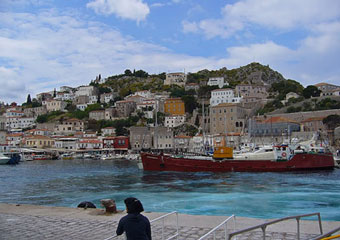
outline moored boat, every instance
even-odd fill
[[[10,158],[1,153],[0,154],[0,165],[1,165],[9,163],[10,159]]]
[[[141,158],[144,170],[155,171],[171,171],[194,172],[206,171],[215,172],[276,172],[293,171],[316,170],[326,170],[333,169],[335,166],[333,156],[331,153],[324,150],[314,151],[304,149],[300,147],[295,147],[287,145],[281,145],[277,146],[273,146],[273,150],[258,156],[256,152],[252,154],[238,155],[233,156],[231,148],[224,150],[222,147],[222,152],[226,153],[225,158],[222,158],[221,149],[213,157],[207,156],[191,156],[164,154],[157,154],[145,152],[141,152]]]

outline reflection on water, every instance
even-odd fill
[[[119,208],[124,209],[123,201],[126,197],[133,196],[140,198],[145,206],[146,211],[168,212],[176,210],[182,213],[213,215],[233,215],[263,218],[273,218],[313,212],[320,212],[323,219],[340,221],[340,217],[337,213],[340,206],[340,170],[316,172],[290,173],[192,173],[170,172],[144,172],[138,169],[134,162],[123,160],[119,161],[85,160],[66,160],[64,161],[39,161],[25,162],[15,166],[0,166],[0,202],[76,207],[81,201],[91,201],[100,207],[100,199],[109,198],[115,199]]]

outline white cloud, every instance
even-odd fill
[[[244,30],[247,28],[253,28],[254,24],[258,26],[281,30],[286,30],[296,29],[301,27],[308,28],[316,24],[337,19],[340,17],[340,1],[334,0],[325,0],[321,1],[317,0],[287,0],[283,1],[279,0],[273,0],[269,1],[265,0],[244,0],[231,4],[227,4],[221,11],[221,18],[208,19],[204,19],[196,23],[202,32],[209,38],[218,36],[226,38],[231,36],[237,32]]]
[[[228,57],[225,61],[227,66],[236,67],[247,64],[251,62],[260,62],[263,64],[275,63],[277,65],[284,63],[296,58],[295,52],[286,47],[277,44],[271,41],[265,43],[259,44],[252,44],[248,46],[235,47],[231,47],[227,49]]]
[[[91,2],[90,2],[85,5],[89,8],[91,8],[98,14],[102,14],[107,15],[114,14],[119,17],[125,19],[135,20],[135,21],[139,22],[145,19],[150,12],[149,6],[141,0],[95,0]]]
[[[0,92],[1,101],[13,101],[24,102],[28,93],[33,97],[40,92],[50,91],[63,85],[76,86],[87,84],[100,73],[104,77],[122,73],[126,69],[141,69],[153,73],[171,70],[179,71],[185,68],[198,70],[207,66],[213,66],[212,61],[204,58],[178,55],[161,46],[143,42],[121,35],[121,33],[98,22],[88,22],[71,16],[61,15],[54,11],[47,11],[36,14],[0,13],[0,18],[5,20],[0,33],[0,85],[4,86]]]
[[[53,11],[42,11],[37,14],[5,13],[0,13],[2,24],[0,31],[0,86],[0,101],[10,102],[15,101],[21,103],[25,101],[29,92],[33,98],[38,92],[50,91],[63,85],[76,86],[87,84],[100,73],[104,77],[122,73],[126,69],[142,69],[150,73],[157,73],[167,71],[181,71],[194,72],[204,69],[217,69],[222,67],[233,68],[248,64],[254,61],[270,65],[273,69],[282,73],[287,78],[296,79],[306,85],[324,81],[336,84],[340,82],[340,74],[338,66],[340,51],[340,22],[333,22],[316,24],[311,27],[311,33],[307,38],[303,39],[295,49],[290,48],[270,40],[259,43],[247,44],[226,48],[225,56],[218,58],[193,56],[175,53],[159,45],[146,43],[123,35],[109,26],[52,10]],[[200,25],[193,25],[191,30],[196,32],[195,26],[200,30]],[[243,26],[234,24],[235,29]]]
[[[190,32],[194,33],[198,32],[199,28],[195,22],[193,22],[183,21],[182,24],[184,33],[185,32]]]

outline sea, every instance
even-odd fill
[[[81,201],[89,201],[101,208],[100,199],[115,199],[118,209],[125,209],[123,200],[128,197],[135,197],[141,200],[146,212],[169,212],[176,211],[180,213],[198,215],[215,215],[228,216],[234,214],[238,216],[268,219],[311,213],[320,212],[322,220],[340,221],[340,169],[325,171],[282,173],[221,173],[201,172],[197,173],[175,172],[157,172],[145,171],[138,169],[136,162],[128,160],[89,160],[78,159],[70,160],[32,161],[22,162],[17,165],[0,165],[0,202],[5,203],[71,207],[76,208]]]

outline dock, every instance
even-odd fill
[[[115,232],[119,219],[127,213],[124,210],[117,213],[106,213],[104,209],[97,208],[91,209],[29,205],[0,203],[0,240],[9,240],[13,239],[20,240],[32,240],[45,239],[62,240],[66,239],[79,240],[95,240],[105,239],[115,235]],[[189,215],[179,213],[178,215],[179,235],[178,239],[196,240],[224,221],[228,216]],[[292,220],[274,225],[268,227],[266,231],[266,239],[276,239],[289,240],[296,239],[297,227],[296,221]],[[300,231],[301,239],[311,239],[321,234],[317,220],[300,220]],[[261,219],[241,217],[236,216],[236,230],[247,228],[256,225],[264,223],[270,219]],[[238,240],[252,239],[251,240],[263,239],[262,231],[252,231],[237,237]],[[322,221],[322,226],[324,234],[340,226],[340,221]],[[160,224],[152,223],[152,236],[154,240],[162,239],[162,230]],[[175,217],[166,221],[166,234],[170,234],[175,231],[176,222]],[[166,214],[157,212],[143,212],[142,214],[146,216],[151,220]],[[233,224],[229,224],[228,229],[233,230]],[[216,239],[224,239],[224,238],[216,236]]]

